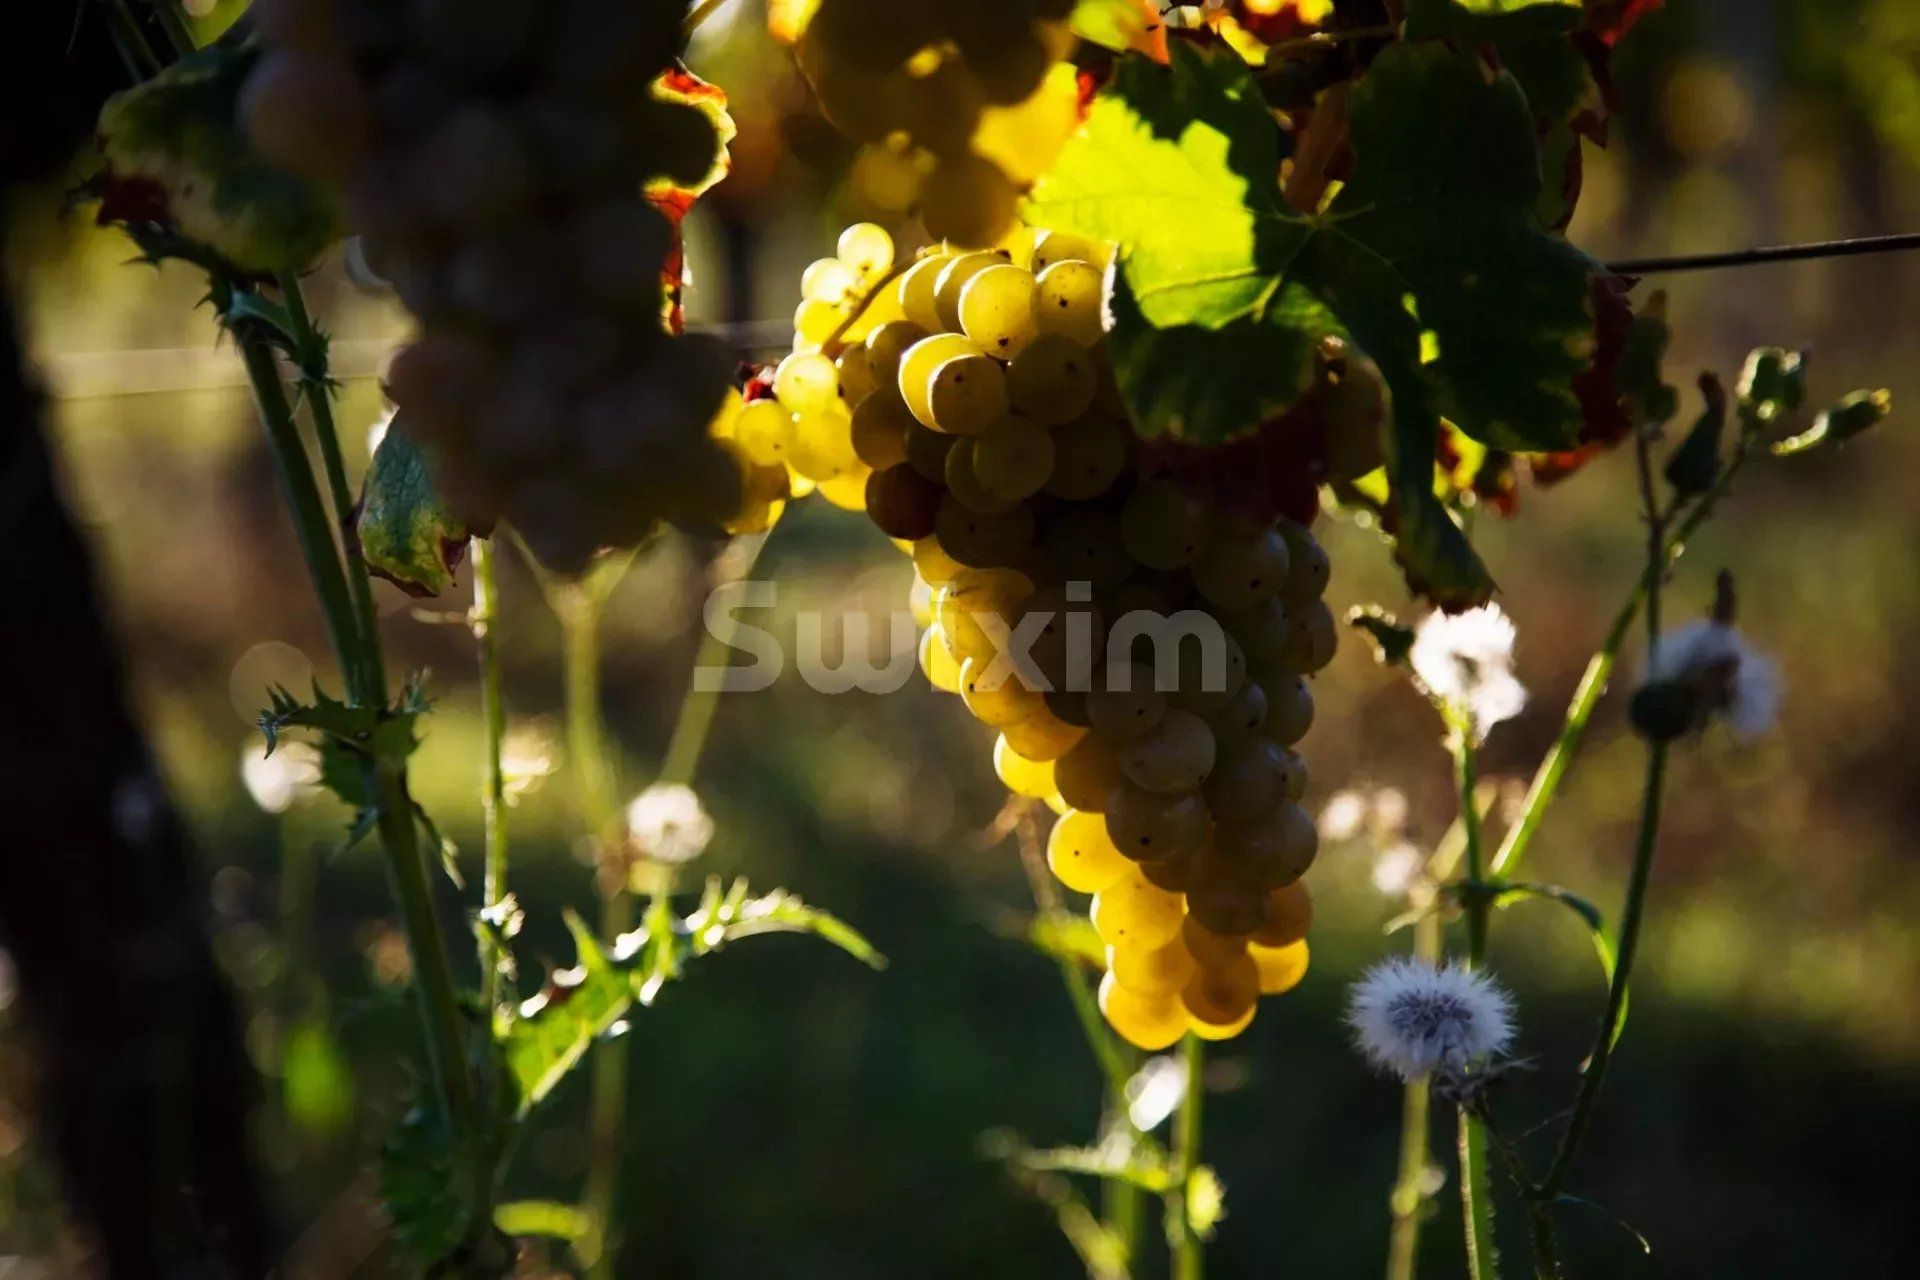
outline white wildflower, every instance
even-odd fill
[[[678,864],[693,860],[707,847],[714,833],[714,822],[702,805],[696,792],[684,785],[656,783],[643,791],[629,804],[626,815],[630,838],[643,856],[659,862]]]
[[[244,786],[255,803],[270,815],[283,813],[298,802],[318,793],[320,786],[320,761],[318,751],[307,743],[281,740],[268,754],[264,740],[252,740],[241,751],[241,775]]]
[[[1646,684],[1680,691],[1689,727],[1700,727],[1713,718],[1723,718],[1736,737],[1748,741],[1765,733],[1775,723],[1779,698],[1779,680],[1774,662],[1755,651],[1732,625],[1713,619],[1702,619],[1663,634],[1654,642]]]
[[[1375,965],[1351,988],[1347,1018],[1360,1049],[1372,1064],[1408,1083],[1439,1071],[1444,1076],[1460,1076],[1470,1064],[1504,1054],[1513,1039],[1510,997],[1486,975],[1451,966],[1436,967],[1419,959],[1393,958]]]
[[[1468,721],[1476,740],[1482,740],[1493,726],[1516,715],[1526,703],[1526,691],[1513,674],[1513,652],[1516,636],[1514,625],[1497,605],[1490,604],[1454,615],[1435,610],[1420,623],[1408,658],[1416,677],[1428,695]]]

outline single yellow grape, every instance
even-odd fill
[[[995,742],[992,756],[996,775],[1007,789],[1017,795],[1033,799],[1043,799],[1054,793],[1052,763],[1033,760],[1020,754],[1003,734]]]
[[[1233,1028],[1232,1034],[1245,1025],[1260,996],[1260,980],[1258,967],[1250,955],[1243,952],[1221,964],[1199,963],[1180,994],[1181,1002],[1196,1025],[1218,1030]]]
[[[1185,914],[1183,895],[1154,886],[1134,869],[1095,895],[1090,910],[1090,918],[1103,942],[1114,947],[1152,948],[1164,945],[1178,936]]]
[[[1114,848],[1098,815],[1071,810],[1056,821],[1049,836],[1047,848],[1048,866],[1064,886],[1077,892],[1095,894],[1107,889],[1132,872],[1132,864]]]
[[[1036,277],[1033,301],[1033,323],[1043,333],[1061,335],[1083,347],[1091,347],[1104,337],[1102,318],[1104,280],[1102,271],[1085,262],[1063,261],[1047,267]]]
[[[1159,998],[1177,997],[1195,973],[1198,964],[1180,939],[1176,938],[1158,948],[1108,948],[1107,966],[1120,985],[1143,995]]]
[[[959,692],[960,667],[949,652],[939,627],[935,625],[924,630],[919,643],[919,666],[933,688],[952,695]]]
[[[1304,978],[1309,966],[1309,944],[1303,939],[1284,946],[1270,947],[1255,943],[1249,944],[1248,951],[1258,970],[1260,990],[1263,995],[1277,995],[1287,993]]]
[[[850,224],[839,236],[836,248],[838,259],[849,267],[862,283],[869,285],[883,277],[893,265],[895,247],[892,237],[883,227],[871,222]]]
[[[773,383],[774,394],[785,408],[796,414],[819,409],[838,403],[838,376],[833,362],[817,352],[796,352],[784,358],[776,368]]]
[[[1187,1032],[1189,1019],[1179,999],[1169,997],[1156,999],[1133,992],[1119,984],[1111,972],[1103,977],[1098,993],[1098,1005],[1103,1016],[1117,1034],[1142,1050],[1156,1052],[1170,1047]]]
[[[762,398],[744,406],[732,422],[732,436],[745,454],[755,465],[780,466],[787,461],[793,438],[793,415],[778,399]]]

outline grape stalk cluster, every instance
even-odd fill
[[[1020,234],[991,252],[932,247],[881,287],[866,290],[828,259],[808,269],[795,349],[773,372],[773,396],[745,407],[733,437],[756,461],[785,463],[846,506],[857,489],[872,522],[913,557],[922,671],[998,735],[992,758],[1005,785],[1057,812],[1046,853],[1052,871],[1067,888],[1092,895],[1091,921],[1109,950],[1099,1007],[1119,1034],[1145,1049],[1163,1048],[1187,1032],[1229,1038],[1250,1024],[1259,996],[1287,991],[1304,975],[1310,902],[1301,878],[1318,852],[1315,825],[1301,803],[1308,772],[1294,748],[1314,718],[1306,677],[1331,660],[1337,631],[1325,602],[1329,560],[1305,524],[1222,509],[1131,432],[1108,362],[1102,319],[1105,248],[1061,233]],[[847,232],[889,262],[870,226]]]
[[[245,85],[241,111],[252,143],[277,166],[340,186],[349,226],[361,235],[367,259],[419,321],[419,334],[391,362],[386,388],[412,430],[435,451],[436,478],[459,513],[479,531],[505,518],[553,568],[576,571],[599,547],[635,545],[662,521],[697,530],[716,528],[739,513],[749,478],[708,434],[735,363],[724,343],[666,331],[662,271],[675,231],[646,193],[699,181],[714,167],[718,139],[708,116],[655,88],[677,52],[684,6],[664,0],[258,0],[252,11],[267,51]]]

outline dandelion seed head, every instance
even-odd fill
[[[696,792],[683,784],[657,783],[645,789],[629,804],[626,815],[630,837],[641,854],[656,861],[677,864],[690,861],[704,851],[714,835],[714,822],[702,805]]]
[[[1490,977],[1454,966],[1437,966],[1411,958],[1392,958],[1370,968],[1350,990],[1347,1017],[1360,1050],[1373,1065],[1408,1083],[1436,1073],[1446,1076],[1461,1076],[1471,1064],[1504,1054],[1514,1038],[1510,997]]]
[[[1495,603],[1452,615],[1436,610],[1420,622],[1408,657],[1416,678],[1429,695],[1467,718],[1477,739],[1483,739],[1492,726],[1517,714],[1526,703],[1526,691],[1513,674],[1514,624]]]
[[[1765,734],[1777,720],[1780,686],[1778,671],[1773,661],[1753,648],[1735,627],[1713,619],[1701,619],[1660,635],[1652,646],[1646,684],[1684,687],[1694,694],[1700,722],[1721,718],[1736,738],[1746,742]]]

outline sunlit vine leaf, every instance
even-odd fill
[[[1349,335],[1379,366],[1394,396],[1390,470],[1398,555],[1414,585],[1447,605],[1473,604],[1492,590],[1486,571],[1430,490],[1440,415],[1474,438],[1506,451],[1565,448],[1580,432],[1581,406],[1571,387],[1593,353],[1595,316],[1588,292],[1597,264],[1540,225],[1536,210],[1541,181],[1535,124],[1524,93],[1509,74],[1487,75],[1476,61],[1431,42],[1389,47],[1356,84],[1348,102],[1355,171],[1324,213],[1299,214],[1279,197],[1277,129],[1249,72],[1235,55],[1176,45],[1170,70],[1129,58],[1029,204],[1033,220],[1121,244],[1112,297],[1113,343],[1121,388],[1141,432],[1213,443],[1253,429],[1304,391],[1316,343],[1330,331]]]
[[[229,40],[184,57],[149,80],[108,100],[97,124],[104,169],[92,187],[101,200],[101,222],[164,227],[193,244],[204,245],[243,271],[266,272],[301,268],[338,236],[338,202],[330,190],[271,168],[251,152],[236,120],[239,89],[259,54],[253,43]]]

